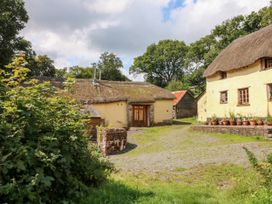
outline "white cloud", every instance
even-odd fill
[[[65,0],[26,0],[26,6],[30,16],[30,20],[26,28],[22,33],[26,38],[32,42],[34,48],[38,53],[47,54],[54,59],[57,66],[60,67],[69,66],[77,64],[86,66],[93,62],[97,61],[100,54],[105,51],[115,52],[119,56],[126,61],[124,64],[126,69],[130,66],[134,57],[143,53],[148,45],[163,39],[174,39],[183,40],[188,43],[193,41],[209,33],[214,26],[229,18],[233,17],[240,14],[247,14],[254,10],[256,11],[269,4],[269,0],[197,0],[185,0],[183,7],[172,10],[170,14],[171,21],[163,22],[163,9],[171,0]],[[130,77],[133,77],[128,74],[127,70],[126,74]]]

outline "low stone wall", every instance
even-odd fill
[[[209,125],[196,125],[191,127],[191,129],[195,131],[205,132],[218,133],[224,133],[241,135],[246,136],[263,136],[268,138],[272,138],[272,127],[270,126],[223,126],[219,125],[215,126]]]
[[[125,149],[127,145],[127,131],[124,129],[123,128],[117,129],[111,128],[113,129],[105,129],[100,132],[100,148],[103,155],[105,156],[120,152],[121,151]]]

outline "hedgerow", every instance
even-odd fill
[[[57,90],[48,83],[36,83],[35,81],[24,83],[26,74],[28,70],[25,66],[24,58],[22,56],[17,58],[8,66],[4,69],[0,69],[0,182],[0,199],[1,203],[49,203],[70,202],[84,195],[88,190],[88,186],[98,186],[104,181],[112,170],[111,164],[101,158],[95,147],[88,145],[88,141],[84,134],[85,127],[83,118],[76,103],[68,98],[59,97]]]

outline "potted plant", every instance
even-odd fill
[[[258,118],[256,117],[251,117],[249,121],[251,126],[256,126],[257,124],[257,122]]]
[[[211,124],[214,125],[218,125],[218,120],[216,115],[214,114],[211,118]]]
[[[229,125],[229,121],[227,117],[223,118],[222,122],[224,126],[225,126]]]
[[[229,115],[230,116],[230,120],[229,121],[231,126],[237,125],[236,124],[235,117],[235,113],[234,112],[230,112]]]
[[[243,125],[246,126],[250,125],[249,121],[247,117],[244,117],[243,120]]]
[[[263,126],[264,124],[263,120],[260,118],[257,120],[257,124],[260,126]]]
[[[237,120],[236,121],[237,125],[241,126],[242,124],[243,126],[243,116],[241,114],[237,114]]]
[[[268,126],[272,126],[272,116],[269,114],[267,117],[266,122]]]

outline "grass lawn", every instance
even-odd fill
[[[242,146],[245,146],[252,150],[259,158],[263,158],[267,152],[271,152],[272,148],[271,142],[257,137],[244,137],[236,135],[218,134],[209,134],[190,131],[189,125],[172,125],[174,126],[157,127],[145,129],[137,133],[129,135],[129,142],[134,144],[134,148],[127,152],[119,155],[111,156],[110,159],[116,165],[118,172],[114,173],[108,183],[97,189],[92,189],[89,196],[80,203],[101,203],[124,204],[128,203],[159,204],[182,203],[187,204],[196,203],[229,203],[233,204],[238,203],[272,203],[272,197],[270,202],[259,199],[268,193],[260,188],[263,179],[249,165]],[[190,123],[196,123],[194,118],[177,120],[185,124]]]

